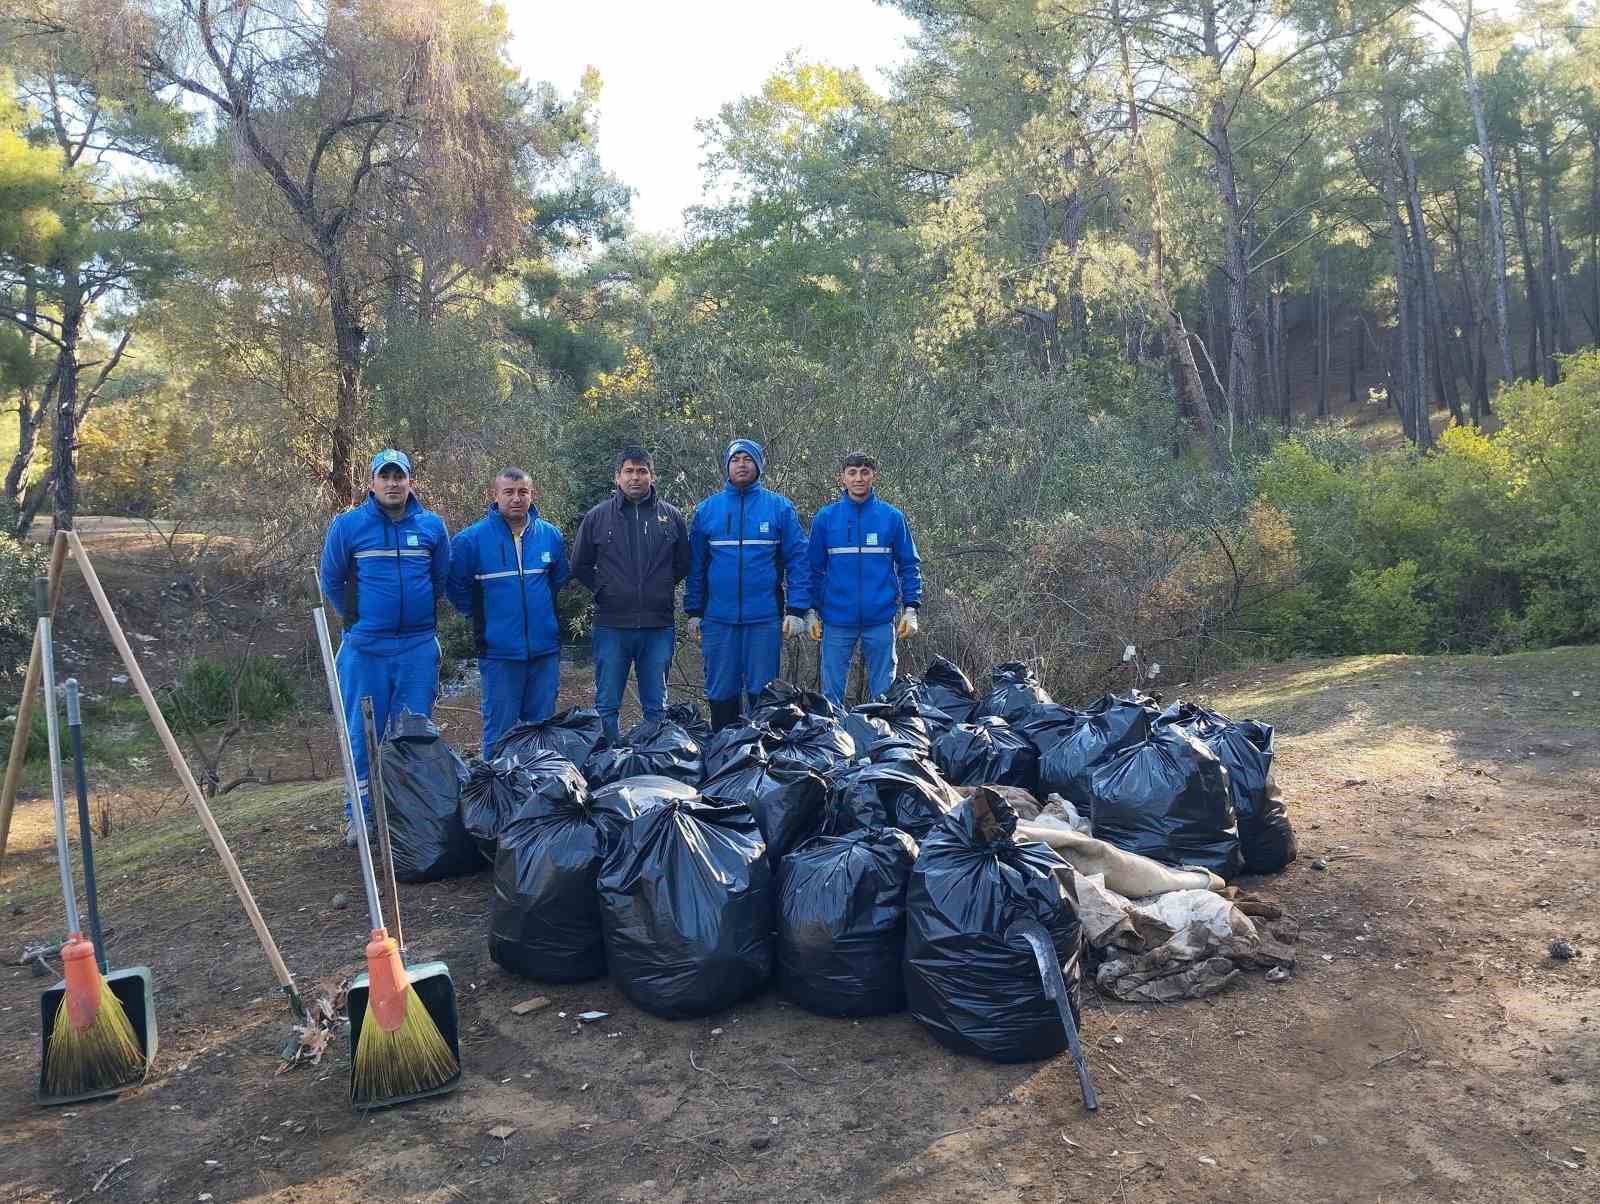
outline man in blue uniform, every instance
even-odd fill
[[[439,659],[436,635],[436,603],[446,581],[450,559],[450,539],[442,518],[421,506],[414,493],[409,458],[402,452],[387,448],[373,457],[368,495],[361,504],[335,518],[326,534],[320,565],[320,587],[344,625],[336,661],[365,817],[370,821],[367,767],[360,698],[371,696],[380,738],[391,715],[407,710],[430,716],[435,698]],[[354,847],[356,832],[347,799],[345,842]]]
[[[681,512],[656,494],[653,463],[646,449],[631,444],[620,451],[614,460],[615,493],[586,514],[576,535],[572,560],[574,576],[594,593],[593,639],[596,707],[612,741],[619,739],[619,710],[631,667],[636,675],[639,701],[646,721],[664,718],[667,693],[667,672],[673,660],[675,588],[689,570],[688,534]]]
[[[876,496],[877,463],[873,457],[856,451],[843,458],[840,498],[819,510],[810,530],[808,555],[815,606],[807,617],[811,638],[821,640],[822,692],[833,702],[842,706],[851,663],[858,642],[866,664],[869,696],[875,699],[887,690],[897,671],[896,638],[916,635],[922,592],[919,558],[903,513]]]
[[[563,537],[555,526],[541,519],[533,503],[531,479],[522,468],[505,468],[494,480],[494,499],[484,517],[457,534],[452,545],[447,593],[453,605],[472,621],[480,669],[483,754],[488,759],[501,735],[519,722],[541,722],[554,714],[559,684],[559,634],[555,598],[570,576]]]
[[[811,600],[805,538],[792,502],[764,488],[759,479],[765,468],[764,448],[752,439],[733,439],[722,456],[726,485],[696,508],[690,531],[690,563],[683,605],[691,633],[702,646],[708,703],[713,728],[726,727],[740,718],[743,695],[753,698],[780,672],[781,640],[799,635]]]

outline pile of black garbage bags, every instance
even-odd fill
[[[1272,774],[1273,728],[1181,703],[1163,708],[1151,697],[1108,695],[1082,711],[1055,703],[1025,664],[996,665],[982,693],[955,664],[937,657],[924,675],[898,677],[883,697],[845,713],[820,696],[777,680],[755,700],[747,720],[714,733],[692,706],[678,706],[609,743],[597,713],[578,708],[507,731],[488,759],[468,767],[427,719],[407,714],[393,722],[382,750],[382,775],[398,878],[416,883],[493,868],[490,954],[505,970],[543,982],[572,982],[609,974],[630,1000],[654,1014],[677,1019],[718,1012],[774,984],[785,999],[821,1015],[858,1017],[908,1010],[944,1045],[1004,1062],[1048,1057],[1065,1047],[1065,1032],[1028,943],[1005,936],[1019,921],[1036,921],[1054,942],[1074,1012],[1084,943],[1066,864],[1045,844],[1018,839],[1010,788],[1071,801],[1101,839],[1174,866],[1202,866],[1225,878],[1281,870],[1295,855],[1294,837]]]

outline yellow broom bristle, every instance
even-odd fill
[[[406,1003],[404,1020],[394,1032],[385,1031],[369,1011],[364,1020],[355,1052],[352,1098],[355,1103],[380,1101],[419,1094],[444,1085],[459,1071],[459,1062],[415,990],[407,984],[404,994]]]
[[[81,1030],[72,1025],[65,996],[57,1009],[47,1051],[46,1090],[52,1096],[67,1096],[131,1085],[139,1081],[145,1070],[145,1059],[136,1034],[123,1006],[108,984],[102,979],[98,1009],[93,1021]]]

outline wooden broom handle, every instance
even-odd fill
[[[132,682],[139,695],[200,820],[229,877],[280,985],[293,998],[297,998],[292,979],[235,860],[160,709],[76,532],[69,530],[66,534],[73,554]]]
[[[31,655],[16,713],[16,724],[3,784],[0,788],[0,866],[3,866],[16,795],[18,790],[31,728],[31,716],[42,674],[42,652],[36,633]],[[55,536],[48,568],[49,597],[48,610],[53,620],[62,591],[62,570],[67,550],[67,542],[64,532],[58,531]]]

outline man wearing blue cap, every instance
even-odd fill
[[[532,482],[526,470],[508,466],[495,477],[492,502],[484,517],[457,534],[453,542],[447,590],[452,604],[472,621],[480,671],[483,756],[488,760],[501,736],[518,722],[542,722],[554,714],[559,688],[559,628],[555,600],[570,574],[563,536],[555,526],[541,518],[533,501]]]
[[[729,726],[740,717],[743,695],[753,698],[780,672],[781,640],[801,635],[811,598],[805,539],[794,505],[786,498],[763,487],[759,479],[765,468],[764,448],[753,439],[733,439],[722,456],[725,487],[696,508],[690,533],[690,564],[684,599],[691,634],[702,646],[708,704],[714,729]]]
[[[361,504],[335,518],[326,535],[320,565],[320,587],[344,625],[337,661],[343,698],[364,813],[371,820],[360,698],[370,696],[380,736],[392,715],[407,710],[431,716],[437,685],[439,650],[436,635],[436,604],[443,591],[450,562],[450,540],[441,517],[423,507],[414,495],[410,459],[402,452],[387,448],[373,457],[368,495]],[[354,847],[356,831],[347,800],[345,843]]]

